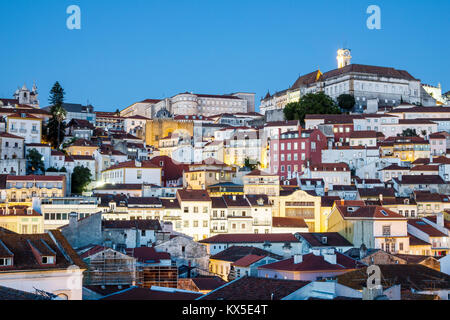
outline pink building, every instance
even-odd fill
[[[446,153],[446,136],[440,133],[434,133],[429,136],[431,155],[434,156],[438,156],[445,155]]]
[[[278,139],[272,139],[270,143],[270,173],[279,175],[282,180],[290,179],[303,172],[308,163],[321,163],[321,151],[327,148],[327,140],[325,135],[318,129],[306,130],[299,128],[299,130],[282,133],[279,131]]]

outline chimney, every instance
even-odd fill
[[[326,261],[331,264],[336,264],[337,262],[336,258],[336,253],[330,254],[328,253],[323,255],[325,261]]]
[[[345,200],[343,199],[342,198],[340,202],[341,206],[344,206],[345,204]]]
[[[299,254],[295,254],[294,257],[294,264],[298,264],[303,262],[303,255]]]
[[[135,161],[135,166],[138,167],[142,167],[142,163],[140,161],[136,160]]]
[[[360,260],[366,257],[367,255],[367,246],[366,248],[365,244],[362,244],[360,248],[359,257]]]
[[[440,213],[437,213],[436,220],[436,224],[441,227],[444,227],[444,216],[442,212],[438,212]]]
[[[383,202],[383,195],[381,194],[379,194],[379,198],[380,202]]]
[[[76,212],[71,212],[69,215],[69,226],[73,227],[76,226],[76,225],[78,221],[78,213]]]

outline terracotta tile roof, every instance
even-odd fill
[[[322,73],[319,71],[321,70],[318,70],[314,71],[305,75],[300,76],[294,83],[291,87],[291,89],[297,89],[303,86],[308,85],[314,83],[320,79],[322,79]]]
[[[95,160],[93,156],[85,155],[71,155],[71,158],[75,161],[95,161]]]
[[[434,291],[438,289],[450,289],[450,276],[422,265],[416,264],[389,264],[385,265],[379,265],[382,274],[381,281],[383,288],[388,288],[394,285],[401,285],[402,290],[409,290],[413,289],[419,291],[425,291],[430,290]],[[337,282],[341,284],[357,290],[360,290],[367,285],[367,267],[365,267],[354,271],[346,273],[337,277]]]
[[[212,277],[208,277],[204,276],[206,277],[200,277],[192,278],[193,283],[195,284],[198,289],[202,291],[205,290],[214,290],[222,286],[227,283],[227,282],[222,279],[221,278],[216,276]]]
[[[339,201],[340,199],[340,197],[338,196],[322,196],[321,199],[321,206],[324,207],[331,207],[333,206],[335,201]]]
[[[95,188],[95,190],[142,190],[142,184],[105,184],[105,185]]]
[[[277,260],[281,260],[282,256],[277,255],[265,250],[256,247],[248,246],[232,246],[214,255],[210,256],[210,259],[232,262],[235,262],[249,255],[269,256]]]
[[[65,154],[63,152],[55,150],[52,150],[51,152],[51,156],[65,156]]]
[[[323,74],[323,79],[327,79],[349,73],[353,73],[374,74],[390,78],[395,78],[409,80],[417,80],[411,75],[406,71],[396,69],[389,67],[384,67],[367,65],[355,64],[351,64],[341,68],[332,70]]]
[[[380,187],[377,187],[373,188],[358,188],[358,192],[361,197],[379,197],[380,194],[384,197],[395,197],[395,192],[393,189]]]
[[[418,165],[411,168],[410,171],[439,171],[439,166],[437,165]]]
[[[244,267],[248,267],[254,263],[255,263],[266,257],[265,255],[260,255],[250,254],[246,256],[245,256],[238,260],[233,263],[232,262],[232,266]]]
[[[103,246],[97,245],[95,245],[89,249],[81,254],[80,255],[81,258],[84,259],[85,259],[100,252],[102,252],[106,250],[110,249],[110,248]]]
[[[258,269],[265,269],[285,271],[299,272],[306,271],[349,270],[358,268],[364,265],[358,261],[336,251],[336,264],[333,264],[326,261],[323,256],[312,253],[307,254],[302,257],[303,259],[301,263],[294,264],[294,258],[292,258],[269,264],[258,267]]]
[[[352,133],[351,131],[350,137],[351,139],[364,138],[377,138],[377,131],[353,131]]]
[[[71,127],[79,129],[88,129],[93,130],[94,128],[93,124],[87,120],[80,119],[76,119],[74,118],[69,122],[68,127]]]
[[[136,165],[136,161],[132,160],[133,161],[128,161],[119,163],[108,168],[103,171],[108,171],[123,168],[137,168],[150,169],[161,168],[150,161],[149,160],[145,160],[137,163],[141,165],[139,166]]]
[[[24,138],[19,136],[14,135],[6,132],[2,132],[1,134],[0,132],[0,137],[3,138],[9,138],[20,139],[24,140]],[[28,144],[25,146],[32,146],[32,144]],[[41,146],[40,144],[39,146]]]
[[[159,221],[157,220],[151,220],[147,219],[149,220],[103,220],[102,223],[102,227],[106,229],[127,229],[148,230],[153,230],[157,231],[161,230],[161,226]]]
[[[128,205],[162,205],[161,200],[160,198],[152,197],[129,197],[128,200]]]
[[[297,120],[291,120],[287,121],[279,121],[267,122],[265,125],[265,127],[275,127],[292,126],[299,126],[299,121]]]
[[[353,246],[349,241],[337,232],[326,232],[318,233],[312,232],[314,233],[299,233],[299,236],[305,240],[313,247],[332,247],[349,246],[349,247]],[[324,244],[323,239],[326,236],[326,241]]]
[[[7,178],[7,182],[16,181],[45,181],[47,182],[64,181],[65,176],[42,176],[36,175],[18,176],[14,176],[8,175]]]
[[[435,215],[431,216],[428,216],[423,219],[425,219],[431,221],[431,222],[436,223],[437,219],[437,216]],[[450,221],[444,219],[444,227],[450,230]],[[445,210],[446,212],[448,211],[446,210]]]
[[[124,118],[127,119],[131,119],[146,120],[150,120],[149,118],[139,115],[134,115],[132,116],[128,116]]]
[[[271,174],[257,169],[250,172],[250,173],[245,176],[276,176],[276,174]]]
[[[200,201],[204,202],[206,201],[208,202],[212,200],[209,196],[208,192],[203,190],[191,190],[181,189],[177,191],[178,196],[180,197],[181,201]]]
[[[428,191],[415,191],[414,194],[416,202],[448,202],[449,200],[449,196],[447,196],[435,193],[432,193]]]
[[[30,209],[32,210],[28,211],[28,207],[26,206],[9,206],[7,210],[5,207],[0,208],[0,216],[35,216],[33,217],[39,216],[40,218],[41,214],[31,208]]]
[[[391,164],[393,165],[390,165],[378,171],[382,171],[395,170],[395,171],[402,170],[406,170],[406,171],[410,169],[407,167],[403,167],[396,164]],[[413,163],[414,165],[414,162]]]
[[[74,141],[69,147],[99,147],[90,141],[85,139],[84,139],[78,139]]]
[[[198,242],[207,244],[220,243],[259,243],[270,242],[274,243],[299,242],[299,241],[293,234],[287,233],[282,233],[278,234],[274,233],[268,234],[223,234],[217,235],[200,241]]]
[[[130,248],[126,249],[126,251],[127,255],[131,256],[137,259],[139,262],[144,263],[158,263],[162,260],[171,260],[171,257],[169,253],[165,252],[158,252],[152,247],[139,247],[137,248]]]
[[[246,197],[252,207],[259,207],[260,205],[260,200],[262,200],[263,207],[264,206],[271,206],[269,202],[269,199],[267,195],[251,195],[247,194]]]
[[[178,199],[160,199],[162,204],[164,208],[171,209],[180,209],[180,205],[179,204]]]
[[[272,227],[277,228],[308,228],[308,226],[304,220],[303,218],[287,217],[273,217],[272,220]]]
[[[1,286],[0,287],[0,300],[5,300],[9,301],[18,300],[52,300],[50,299],[52,298],[41,295],[39,295],[23,291],[17,290],[12,288]]]
[[[410,125],[419,124],[436,124],[433,122],[428,120],[420,119],[399,119],[399,124],[406,124]]]
[[[142,301],[151,300],[194,300],[202,296],[204,294],[194,292],[190,292],[182,290],[172,289],[167,288],[163,291],[153,289],[134,287],[129,288],[104,297],[99,300],[108,300],[112,301],[117,300],[138,300]]]
[[[233,207],[250,207],[250,205],[245,196],[241,195],[225,195],[222,197],[228,208]]]
[[[212,208],[215,209],[223,209],[227,208],[227,206],[223,198],[224,197],[211,197],[212,204]]]
[[[408,219],[408,225],[412,226],[416,228],[425,233],[431,237],[447,237],[449,236],[445,234],[432,226],[421,219]]]
[[[350,169],[347,163],[318,163],[320,164],[315,164],[311,165],[310,169],[312,172],[315,171],[350,171]]]
[[[29,119],[38,120],[42,120],[42,119],[26,112],[20,112],[22,113],[11,114],[7,117],[10,118],[14,118]]]
[[[222,287],[215,290],[199,299],[200,300],[246,300],[261,301],[280,300],[310,283],[306,281],[287,280],[250,277],[245,276],[229,283]]]
[[[353,207],[351,206],[345,206],[337,205],[337,208],[343,217],[344,219],[361,218],[384,219],[402,219],[406,220],[405,217],[395,212],[383,207],[379,206],[362,206],[355,209],[357,210],[351,211],[348,209]]]
[[[403,175],[398,183],[403,184],[418,184],[422,185],[427,184],[446,184],[446,182],[438,175]],[[398,178],[394,180],[398,181]]]
[[[10,252],[14,255],[13,266],[3,271],[5,272],[23,270],[41,270],[64,269],[74,264],[85,270],[86,266],[67,241],[58,230],[53,230],[45,234],[26,234],[28,235],[5,233],[0,233],[0,238],[3,249]],[[56,263],[52,265],[44,265],[37,261],[36,257],[33,253],[31,246],[35,247],[39,251],[45,255],[47,254],[56,256]],[[53,237],[58,243],[58,245],[54,242]],[[65,252],[64,254],[60,249],[61,247]],[[66,256],[70,259],[69,261]]]
[[[409,264],[418,264],[430,258],[436,259],[434,257],[423,255],[419,255],[401,254],[394,254],[394,256],[395,256],[406,261]]]

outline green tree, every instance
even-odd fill
[[[311,93],[304,95],[298,102],[288,103],[284,109],[284,113],[286,120],[300,120],[301,125],[304,126],[305,122],[305,118],[307,114],[341,114],[341,111],[332,98],[322,92],[316,93]]]
[[[72,183],[71,185],[73,194],[82,194],[86,189],[92,180],[92,176],[90,170],[87,168],[83,166],[76,166],[72,174]]]
[[[249,168],[251,170],[255,170],[260,164],[260,162],[255,162],[257,161],[252,160],[247,157],[248,158],[245,158],[244,162],[244,166],[245,168]]]
[[[43,160],[43,156],[35,149],[32,149],[28,151],[26,158],[26,169],[27,175],[31,174],[44,173],[45,169]]]
[[[356,103],[354,96],[350,94],[342,94],[337,98],[338,104],[338,106],[342,109],[346,111],[351,111],[354,107]]]
[[[416,131],[416,129],[413,129],[409,128],[404,130],[403,131],[401,135],[401,136],[406,137],[417,137],[418,135]]]
[[[57,81],[52,88],[50,92],[49,101],[52,104],[50,109],[51,117],[47,125],[44,129],[45,131],[46,140],[56,149],[60,149],[61,142],[65,136],[65,130],[66,126],[64,122],[67,113],[63,106],[65,91]]]

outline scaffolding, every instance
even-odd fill
[[[178,284],[178,268],[175,266],[139,266],[138,271],[140,282],[139,286],[145,288],[149,288],[152,286],[156,286],[173,288],[177,288]]]
[[[88,270],[85,271],[84,282],[85,285],[100,285],[104,286],[111,285],[138,285],[142,282],[140,278],[140,274],[137,270],[136,261],[133,257],[130,257],[110,249],[111,250],[106,249],[98,255],[96,255],[88,261]]]

